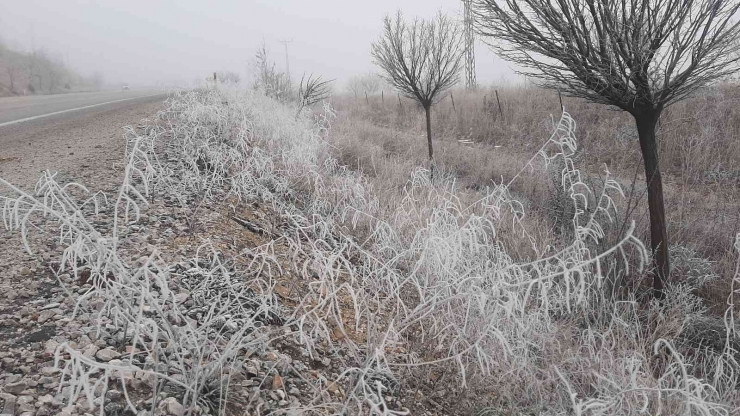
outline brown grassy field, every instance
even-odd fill
[[[740,111],[737,106],[740,96],[740,86],[723,85],[699,92],[695,96],[668,108],[662,115],[658,132],[661,167],[664,173],[665,199],[673,261],[672,280],[679,281],[709,274],[719,276],[701,287],[697,292],[717,314],[723,313],[734,268],[733,238],[740,229],[740,168],[736,165],[740,157]],[[435,142],[436,163],[454,174],[463,186],[473,189],[507,181],[521,170],[550,134],[560,114],[560,100],[556,92],[530,87],[508,87],[482,88],[473,92],[455,90],[434,107],[432,119]],[[346,96],[335,97],[332,103],[338,111],[335,140],[341,162],[370,176],[382,175],[385,183],[398,187],[405,183],[408,164],[427,166],[422,111],[414,102],[386,93],[366,99]],[[649,225],[642,162],[633,119],[627,113],[579,99],[562,97],[564,109],[578,122],[577,135],[581,152],[579,162],[597,189],[606,167],[623,187],[626,197],[617,203],[621,216],[608,229],[608,239],[615,242],[625,230],[625,222],[635,220],[638,234],[647,243]],[[512,190],[528,206],[530,230],[557,247],[561,212],[557,208],[557,185],[544,170],[528,170],[526,180],[516,182]]]

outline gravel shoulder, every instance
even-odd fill
[[[188,404],[186,395],[152,375],[152,371],[174,380],[182,380],[188,369],[202,370],[212,365],[197,354],[183,354],[181,368],[139,348],[161,340],[157,335],[131,345],[134,329],[120,325],[110,313],[102,288],[118,280],[115,274],[98,274],[98,281],[90,277],[95,265],[78,261],[74,272],[60,269],[59,225],[42,218],[35,219],[28,237],[31,254],[25,251],[18,231],[11,234],[0,226],[0,416],[86,415],[100,412],[107,415],[148,415],[171,416],[215,414],[217,405],[225,404],[226,415],[259,414],[300,414],[299,408],[310,414],[336,414],[356,393],[346,374],[356,352],[343,347],[348,337],[359,343],[364,329],[351,330],[351,299],[346,293],[336,297],[347,332],[328,316],[328,327],[302,330],[305,334],[323,330],[308,349],[291,313],[317,309],[329,290],[318,288],[311,271],[315,268],[309,241],[300,238],[296,227],[262,199],[243,203],[231,196],[201,199],[175,188],[153,190],[141,208],[139,220],[118,224],[115,252],[128,269],[147,270],[164,278],[152,284],[152,299],[166,298],[164,313],[155,312],[148,305],[141,312],[151,320],[169,322],[163,327],[200,328],[203,334],[222,340],[241,339],[232,362],[199,385],[199,402]],[[0,177],[30,191],[43,169],[59,171],[58,183],[77,181],[92,191],[104,191],[110,202],[99,210],[77,203],[87,198],[72,188],[68,193],[75,202],[74,215],[85,218],[101,236],[111,236],[114,214],[112,205],[123,174],[125,146],[122,126],[130,125],[140,136],[151,135],[154,116],[163,104],[154,100],[148,103],[101,110],[0,131],[2,154]],[[416,408],[413,414],[452,414],[430,398],[427,405],[421,390],[403,392],[397,380],[383,372],[373,370],[361,375],[380,393],[389,409]],[[183,158],[183,154],[169,153],[165,142],[177,134],[163,128],[161,161],[168,166]],[[93,391],[77,392],[68,378],[83,375]],[[212,320],[206,312],[213,304],[228,305]],[[64,364],[81,357],[88,361],[75,368]],[[263,267],[276,270],[268,279],[262,277]],[[152,271],[154,258],[167,268]],[[221,387],[228,391],[228,400],[221,401]],[[215,324],[218,332],[207,332]]]
[[[32,255],[24,250],[18,233],[10,233],[0,226],[0,415],[32,415],[75,414],[62,411],[63,396],[59,391],[59,370],[54,367],[53,354],[56,346],[65,341],[87,342],[90,350],[106,343],[94,335],[91,340],[85,330],[92,326],[89,320],[70,320],[75,298],[65,292],[52,270],[61,250],[42,233],[31,238]],[[162,106],[165,97],[160,96],[137,101],[125,102],[7,126],[0,128],[0,177],[23,190],[32,191],[43,170],[56,171],[60,182],[76,181],[95,190],[113,189],[120,178],[125,145],[123,125],[137,126],[143,119],[154,116]],[[86,282],[76,282],[68,275],[61,275],[66,288],[82,288]],[[0,187],[0,196],[8,190]]]
[[[19,232],[10,233],[0,226],[0,416],[40,416],[55,415],[75,416],[97,413],[101,403],[90,404],[83,393],[71,404],[67,399],[75,394],[64,379],[70,372],[54,361],[55,352],[67,345],[91,360],[115,366],[123,364],[132,347],[126,345],[127,330],[108,318],[97,314],[103,307],[104,299],[96,296],[78,301],[96,282],[87,280],[84,269],[79,275],[55,272],[63,248],[53,236],[58,231],[51,222],[38,220],[39,229],[29,232],[31,253],[24,251]],[[125,149],[122,126],[129,125],[143,133],[149,123],[140,120],[153,117],[162,106],[161,99],[142,104],[130,104],[32,124],[12,126],[0,132],[2,151],[0,177],[27,191],[32,189],[43,169],[59,171],[59,183],[77,181],[94,192],[101,190],[111,197],[120,185]],[[227,259],[233,259],[233,270],[245,269],[245,251],[270,243],[269,231],[274,213],[257,205],[234,210],[229,199],[220,203],[180,205],[173,197],[158,194],[152,196],[137,223],[121,227],[119,252],[130,265],[139,266],[155,253],[174,269],[173,276],[185,276],[199,266],[190,262],[206,240]],[[280,323],[280,315],[275,322],[266,322],[268,338],[278,340],[240,357],[246,361],[230,385],[233,403],[240,404],[228,414],[282,414],[290,408],[310,406],[319,395],[328,403],[340,399],[347,393],[328,380],[338,377],[338,347],[317,346],[311,355],[291,330]],[[95,393],[104,395],[103,411],[105,415],[151,414],[151,410],[134,413],[127,411],[123,394],[128,394],[137,409],[154,409],[156,415],[182,416],[185,410],[177,392],[159,390],[155,381],[142,372],[133,372],[119,375],[122,381],[111,383],[111,390]],[[274,287],[277,303],[293,306],[298,292],[306,291],[289,272]],[[89,206],[82,211],[104,235],[112,228],[113,208],[109,204],[95,215]],[[197,296],[185,291],[175,277],[173,283],[183,307],[191,307]],[[193,414],[209,414],[207,407],[196,407]],[[274,251],[287,252],[288,248],[277,243]],[[104,377],[99,373],[87,374],[95,379]],[[75,312],[77,305],[85,310]]]

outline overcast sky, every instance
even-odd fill
[[[439,10],[456,17],[461,15],[462,2],[457,0],[213,0],[0,0],[0,36],[7,44],[24,49],[43,48],[61,58],[84,75],[100,70],[108,83],[128,83],[142,85],[164,82],[168,84],[188,82],[204,78],[215,70],[228,69],[247,75],[257,48],[264,39],[272,57],[281,68],[285,66],[285,52],[280,40],[292,40],[288,47],[291,70],[294,78],[305,71],[343,82],[351,75],[378,70],[371,62],[370,45],[381,33],[382,17],[400,8],[407,17],[431,17]],[[481,83],[514,82],[517,78],[509,66],[491,53],[486,46],[478,43],[476,49],[477,76]]]

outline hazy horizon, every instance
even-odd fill
[[[431,17],[439,10],[456,18],[460,18],[462,2],[458,0],[411,0],[400,2],[386,0],[358,3],[335,0],[308,2],[293,0],[252,1],[242,2],[230,0],[213,5],[196,2],[179,2],[171,1],[149,2],[134,0],[125,2],[80,0],[50,2],[39,0],[26,0],[22,2],[7,2],[0,5],[0,38],[9,46],[23,50],[44,49],[52,55],[59,57],[69,66],[85,76],[100,71],[108,84],[151,85],[157,83],[184,84],[203,79],[214,71],[229,70],[247,77],[256,50],[264,40],[277,67],[285,68],[285,50],[281,40],[289,40],[288,49],[292,77],[298,79],[303,72],[320,75],[325,79],[335,78],[342,87],[350,76],[378,70],[370,58],[370,44],[380,36],[383,16],[400,8],[406,17]],[[478,83],[515,82],[518,78],[507,63],[497,57],[478,40],[476,47],[476,62]]]

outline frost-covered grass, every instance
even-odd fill
[[[245,251],[247,287],[262,287],[256,308],[240,313],[239,330],[224,332],[237,304],[218,301],[197,326],[178,307],[168,285],[173,273],[154,253],[142,266],[127,265],[118,255],[116,230],[103,237],[79,211],[80,204],[49,176],[40,183],[41,198],[13,188],[17,197],[5,198],[4,220],[9,228],[28,229],[35,219],[32,210],[56,220],[67,247],[63,263],[74,270],[82,259],[103,284],[88,296],[102,295],[106,302],[102,312],[130,330],[135,347],[179,370],[176,377],[155,365],[148,367],[129,358],[124,368],[93,362],[67,346],[60,347],[76,390],[93,400],[100,397],[86,377],[98,368],[111,377],[124,375],[134,366],[183,389],[186,407],[212,393],[222,397],[230,390],[219,382],[236,370],[240,351],[270,342],[256,321],[276,308],[269,291],[279,277],[288,274],[304,287],[296,306],[284,313],[285,324],[313,354],[318,347],[341,346],[343,372],[325,384],[342,386],[344,398],[319,393],[304,409],[307,414],[405,414],[387,403],[388,397],[418,390],[429,394],[434,387],[428,380],[441,374],[450,391],[470,390],[470,395],[456,393],[461,415],[475,408],[512,414],[523,407],[544,414],[730,414],[736,405],[733,394],[740,368],[734,358],[734,308],[728,308],[726,341],[724,350],[696,350],[689,354],[676,343],[685,327],[706,313],[688,285],[671,286],[663,304],[616,294],[615,285],[626,275],[640,273],[648,257],[631,226],[615,244],[603,245],[604,229],[615,217],[616,200],[624,195],[605,168],[602,187],[592,190],[573,159],[578,150],[574,120],[566,113],[552,124],[552,134],[522,169],[522,173],[560,165],[560,184],[572,206],[568,237],[556,246],[543,245],[527,220],[527,209],[509,191],[519,177],[478,190],[460,189],[452,172],[442,173],[432,184],[427,171],[402,160],[387,159],[371,177],[339,164],[331,125],[336,113],[329,106],[296,119],[295,110],[252,91],[206,89],[172,95],[159,123],[146,137],[131,137],[124,183],[114,204],[119,222],[135,219],[138,207],[146,204],[148,187],[177,195],[183,205],[234,197],[242,204],[256,201],[271,206],[277,223],[271,243]],[[229,281],[229,275],[214,253],[198,276]],[[242,290],[246,286],[229,284],[226,290]]]
[[[679,251],[675,255],[682,258],[681,247],[693,249],[696,256],[706,259],[719,278],[699,289],[698,294],[710,304],[714,313],[720,316],[725,306],[725,294],[729,289],[736,256],[731,242],[740,229],[740,197],[736,164],[740,157],[740,141],[736,140],[740,118],[738,102],[738,86],[734,83],[725,83],[699,92],[669,108],[662,114],[658,129],[660,162],[665,179],[664,191],[669,239]],[[551,131],[550,115],[561,110],[557,92],[531,87],[498,85],[472,91],[452,90],[456,107],[448,97],[436,106],[432,118],[435,134],[435,151],[437,162],[454,171],[462,186],[477,187],[511,178],[539,145],[540,139]],[[621,218],[613,233],[616,240],[624,224],[636,221],[636,235],[645,240],[650,239],[643,166],[633,118],[629,114],[574,98],[562,97],[565,107],[578,123],[579,148],[583,151],[577,166],[590,175],[595,175],[606,164],[627,195],[625,200],[617,201]],[[384,100],[378,95],[367,101],[349,96],[334,96],[331,101],[341,115],[334,128],[348,138],[340,148],[341,161],[372,176],[384,162],[384,155],[389,154],[423,163],[423,136],[425,127],[423,113],[406,100],[400,109],[397,98],[386,91]],[[559,219],[551,220],[554,205],[542,203],[542,199],[559,200],[549,193],[554,185],[539,171],[512,185],[511,192],[527,206],[530,222],[537,217],[552,227],[559,227]],[[558,237],[544,233],[537,241],[558,245]],[[502,107],[500,114],[494,88],[498,93]],[[459,145],[458,140],[470,140],[470,145]],[[543,223],[535,227],[549,232]],[[691,278],[683,275],[684,268],[678,279]]]

